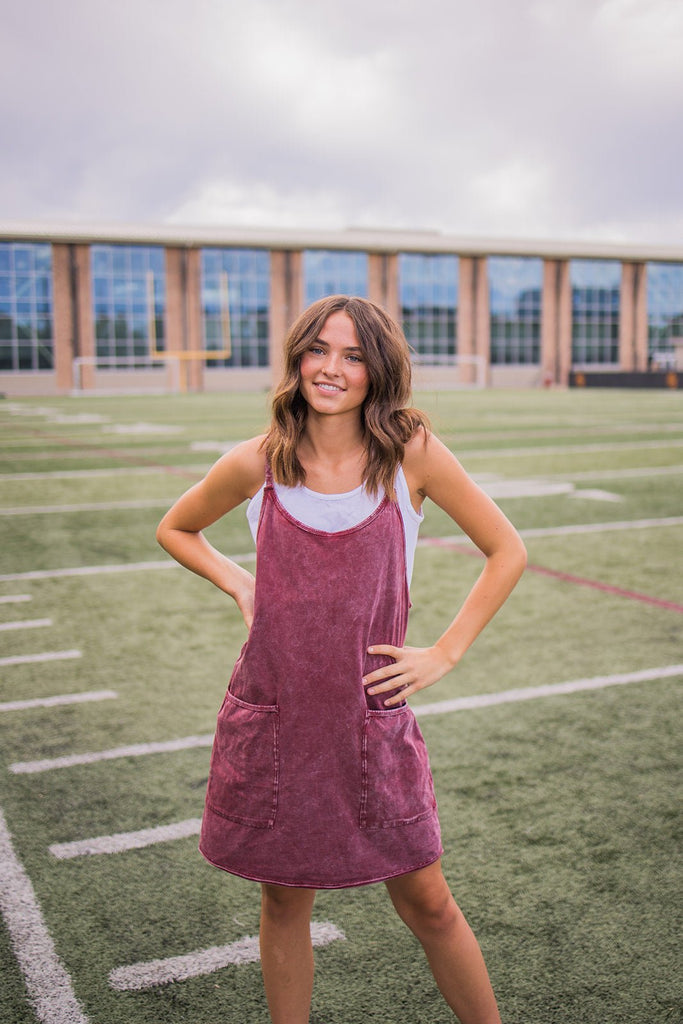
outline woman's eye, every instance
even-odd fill
[[[361,357],[356,355],[349,355],[348,358],[351,362],[358,363],[362,363],[362,360],[363,361]]]

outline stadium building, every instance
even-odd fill
[[[416,383],[424,387],[501,386],[518,387],[600,383],[679,387],[683,376],[683,335],[683,248],[456,238],[438,233],[377,230],[315,231],[0,223],[0,391],[9,395],[70,393],[74,391],[234,390],[268,387],[279,372],[282,340],[289,325],[305,306],[323,295],[340,292],[373,298],[398,318],[415,353]]]

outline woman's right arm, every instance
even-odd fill
[[[265,458],[261,449],[263,438],[258,437],[239,445],[224,455],[211,469],[204,478],[181,496],[161,520],[156,533],[159,544],[182,565],[211,582],[235,600],[249,629],[253,618],[254,578],[252,574],[214,548],[205,538],[202,531],[257,492],[265,478]]]

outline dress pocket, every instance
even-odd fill
[[[279,710],[277,705],[251,705],[228,692],[219,712],[212,753],[206,800],[207,807],[222,817],[256,828],[273,828],[277,811],[279,774]]]
[[[432,778],[426,746],[413,712],[408,705],[385,711],[367,709],[365,716],[362,744],[362,785],[359,823],[361,828],[374,829],[395,827],[416,822],[431,816],[436,807]]]

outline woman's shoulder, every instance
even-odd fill
[[[259,435],[235,445],[216,462],[209,474],[216,482],[229,480],[231,487],[237,488],[247,497],[252,497],[264,483],[266,467],[266,458],[264,445],[265,435]]]
[[[403,463],[403,468],[411,493],[426,494],[431,479],[436,475],[456,471],[459,465],[454,455],[432,431],[420,426],[405,445]]]

